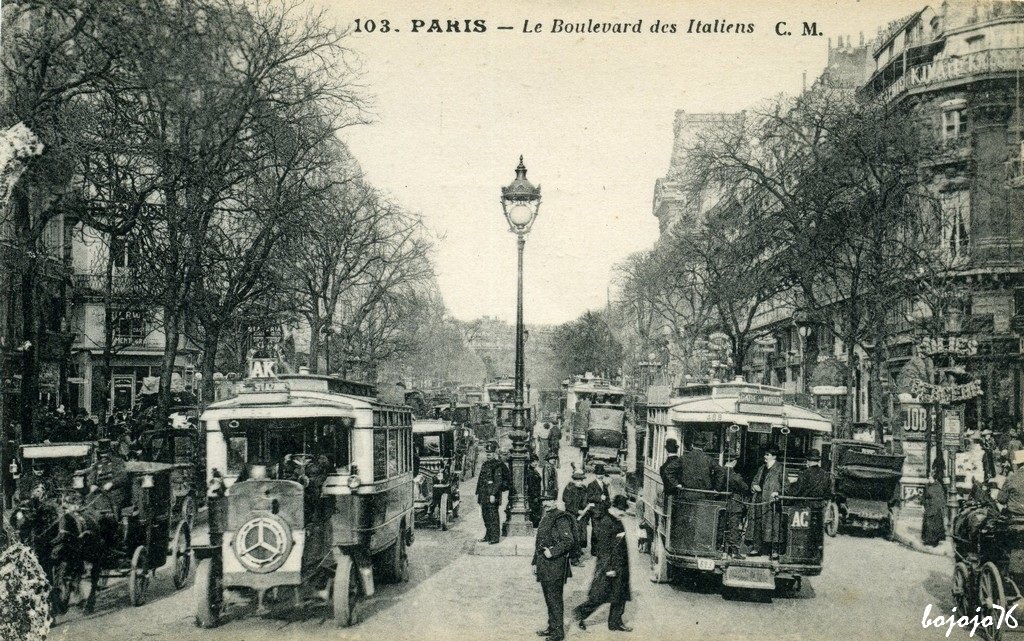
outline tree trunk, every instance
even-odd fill
[[[38,426],[35,425],[34,412],[38,405],[39,385],[39,360],[38,355],[41,348],[38,329],[39,321],[36,305],[36,272],[35,243],[31,236],[31,225],[30,204],[28,195],[23,189],[18,189],[14,201],[14,213],[16,226],[23,255],[20,278],[22,345],[28,343],[29,347],[21,351],[20,417],[23,439],[31,443],[39,442]]]
[[[100,369],[100,385],[103,392],[104,404],[102,410],[102,421],[104,426],[111,410],[112,398],[113,341],[114,329],[113,288],[114,256],[112,242],[108,252],[108,259],[106,267],[104,291],[104,339],[102,361],[102,365]]]
[[[180,313],[176,306],[164,305],[165,346],[161,366],[159,395],[158,402],[158,425],[162,426],[170,412],[171,390],[171,381],[178,350]]]
[[[320,332],[322,324],[318,316],[314,315],[308,315],[307,318],[310,328],[310,341],[308,361],[307,364],[311,373],[321,373],[320,368],[320,353],[321,349],[320,338]]]
[[[219,345],[219,329],[215,332],[208,330],[203,343],[203,357],[201,369],[202,378],[201,395],[201,406],[205,406],[214,401],[214,385],[213,376],[216,370],[216,356]]]

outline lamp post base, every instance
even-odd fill
[[[525,444],[530,434],[525,430],[518,427],[509,433],[512,444],[510,452],[510,463],[515,494],[512,500],[506,535],[512,537],[533,536],[534,530],[532,523],[529,518],[529,511],[526,500],[526,475],[529,459],[529,454]]]

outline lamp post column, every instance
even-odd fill
[[[527,443],[529,432],[526,425],[524,390],[524,373],[525,369],[523,307],[523,259],[525,243],[525,235],[520,232],[517,236],[518,259],[517,280],[517,310],[515,356],[515,393],[513,419],[513,429],[510,435],[512,446],[510,453],[514,491],[512,500],[508,534],[512,536],[533,534],[533,528],[529,518],[525,494],[526,490],[525,476],[529,458]]]

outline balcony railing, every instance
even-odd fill
[[[1017,48],[1005,48],[1001,49],[989,49],[955,57],[942,58],[908,68],[907,72],[879,93],[880,99],[888,101],[914,88],[987,74],[1024,70],[1024,50]]]

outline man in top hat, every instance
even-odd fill
[[[588,485],[588,504],[596,506],[607,507],[610,503],[610,497],[609,480],[605,466],[601,463],[596,463],[593,469],[593,477],[591,481]]]
[[[832,489],[831,474],[820,467],[821,455],[819,450],[811,449],[807,457],[806,468],[799,475],[796,481],[789,485],[788,495],[798,497],[804,497],[825,499],[831,495]]]
[[[586,619],[603,603],[610,603],[608,622],[608,630],[630,632],[632,629],[624,625],[622,618],[626,603],[631,597],[628,547],[624,527],[620,519],[629,506],[625,496],[616,494],[607,511],[594,518],[594,548],[597,552],[597,557],[594,574],[586,601],[574,610],[574,614],[580,628],[586,630]]]
[[[757,470],[751,484],[753,492],[755,524],[752,532],[755,537],[750,554],[756,557],[766,546],[772,559],[778,558],[778,547],[781,542],[781,507],[778,503],[778,497],[782,495],[785,482],[781,466],[778,462],[779,449],[774,445],[767,448],[763,455],[764,464]]]
[[[585,474],[573,466],[573,471],[570,482],[565,487],[562,492],[562,499],[565,511],[574,518],[574,524],[577,540],[577,554],[571,560],[573,566],[582,566],[581,549],[587,547],[587,521],[588,489],[584,483]]]
[[[500,539],[499,509],[501,498],[501,494],[504,489],[505,477],[503,470],[503,464],[497,460],[497,445],[493,441],[486,444],[486,458],[480,469],[476,491],[478,502],[481,506],[482,516],[486,529],[486,533],[480,541],[495,544],[499,543]]]
[[[548,623],[546,628],[537,632],[538,636],[546,637],[552,641],[560,641],[565,638],[564,631],[564,585],[572,574],[569,561],[577,549],[573,520],[569,514],[557,508],[556,496],[545,494],[541,498],[545,512],[537,529],[535,541],[535,552],[532,563],[535,567],[535,574],[543,592],[548,616]]]
[[[682,470],[682,464],[678,455],[679,448],[678,443],[675,439],[669,438],[665,443],[666,458],[659,470],[660,475],[662,479],[664,491],[666,498],[675,494],[683,489]]]

